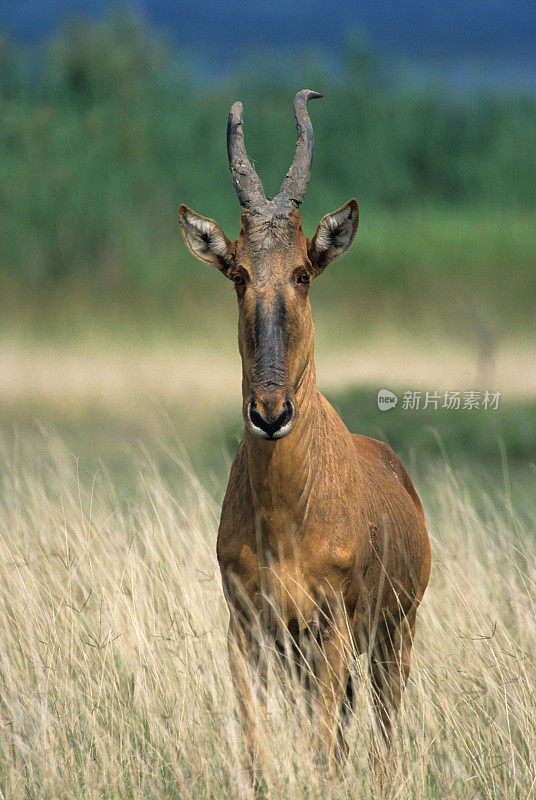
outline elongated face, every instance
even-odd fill
[[[243,412],[246,425],[253,434],[265,438],[281,438],[290,432],[299,413],[296,396],[313,349],[313,328],[309,297],[309,286],[314,274],[297,210],[292,219],[284,219],[266,229],[262,223],[243,214],[242,228],[231,273],[236,286],[239,312],[239,345],[243,369]]]
[[[243,414],[246,427],[254,435],[265,439],[276,440],[289,434],[299,416],[300,387],[313,353],[314,339],[309,293],[310,283],[329,263],[347,250],[354,237],[358,221],[357,202],[353,199],[339,210],[323,218],[314,237],[309,240],[304,236],[299,210],[292,211],[290,215],[266,214],[243,212],[240,237],[232,244],[214,221],[197,215],[183,205],[179,210],[179,222],[186,244],[196,257],[216,266],[235,284],[239,313],[239,347],[242,360],[243,384]]]

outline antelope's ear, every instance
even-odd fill
[[[179,226],[185,242],[192,255],[202,261],[218,268],[225,274],[234,262],[235,248],[235,243],[230,242],[219,225],[212,219],[199,215],[183,204],[178,211]]]
[[[337,210],[324,216],[321,220],[313,238],[307,241],[308,254],[313,266],[320,272],[330,263],[345,253],[352,244],[357,230],[359,219],[358,204],[355,197]]]

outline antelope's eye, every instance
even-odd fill
[[[310,277],[307,273],[303,272],[300,272],[296,277],[296,283],[301,284],[307,285],[310,284]]]
[[[245,276],[243,272],[237,272],[233,277],[233,281],[236,286],[241,286],[245,285],[246,281]]]

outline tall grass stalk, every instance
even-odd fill
[[[89,482],[60,441],[44,436],[41,447],[28,448],[23,441],[2,448],[0,591],[0,726],[0,797],[8,799],[235,798],[240,790],[239,767],[242,743],[228,669],[225,638],[227,618],[214,551],[219,506],[186,465],[182,484],[171,488],[148,458],[139,464],[139,489],[126,504],[119,500],[104,469]],[[398,722],[387,799],[480,798],[532,798],[536,789],[536,623],[534,597],[536,508],[526,509],[521,523],[507,504],[467,492],[444,468],[431,473],[426,489],[434,561],[431,581],[420,612],[411,678]],[[262,744],[266,798],[372,797],[367,758],[370,718],[365,666],[358,662],[358,699],[349,727],[351,753],[339,786],[331,786],[293,707],[273,684]]]

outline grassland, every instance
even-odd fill
[[[230,460],[240,434],[240,364],[236,346],[236,311],[232,284],[188,256],[176,229],[175,210],[181,201],[218,220],[233,239],[238,232],[238,208],[225,162],[225,122],[231,101],[245,100],[248,147],[269,193],[276,189],[290,161],[295,136],[289,105],[302,64],[275,82],[259,66],[205,87],[136,18],[124,13],[102,23],[75,22],[37,53],[0,40],[0,164],[5,178],[0,186],[0,535],[0,800],[232,799],[245,793],[238,767],[242,745],[225,652],[226,613],[215,558],[216,527]],[[387,80],[375,55],[349,46],[344,74],[335,80],[312,59],[304,83],[324,91],[327,99],[314,107],[315,167],[303,212],[304,228],[311,235],[320,216],[357,194],[362,222],[354,245],[310,290],[316,323],[318,383],[353,430],[388,440],[400,452],[423,498],[433,544],[432,576],[419,621],[412,676],[397,728],[391,780],[381,800],[528,800],[536,795],[535,608],[536,352],[533,325],[536,272],[534,96],[521,93],[479,92],[469,96]],[[367,758],[370,716],[364,663],[357,663],[357,706],[350,723],[351,754],[339,787],[327,784],[321,756],[314,756],[307,728],[274,685],[263,742],[264,798],[372,798]],[[501,390],[499,412],[377,411],[377,390]]]
[[[220,469],[209,491],[199,480],[177,442],[165,445],[171,471],[158,468],[161,451],[132,448],[131,465],[137,478],[126,499],[103,463],[98,473],[88,473],[58,437],[43,434],[2,443],[0,624],[3,631],[0,665],[1,701],[0,796],[10,800],[36,798],[114,798],[233,798],[241,795],[238,765],[241,743],[227,665],[225,644],[226,614],[215,557],[216,526],[225,473]],[[536,785],[535,646],[534,570],[536,555],[534,493],[524,501],[523,520],[512,506],[507,483],[490,498],[476,483],[462,484],[449,469],[431,465],[419,487],[424,497],[433,546],[432,577],[420,617],[411,679],[399,721],[388,798],[526,799],[532,796]],[[363,663],[357,663],[359,694],[350,726],[351,754],[339,787],[327,784],[321,758],[315,758],[304,726],[274,684],[263,743],[266,798],[372,797],[367,755],[370,716]]]
[[[172,347],[167,333],[149,343],[118,341],[100,331],[69,343],[13,335],[0,348],[0,528],[2,532],[0,611],[3,645],[0,654],[0,798],[27,799],[228,798],[248,796],[239,772],[242,743],[228,671],[225,642],[227,618],[215,556],[216,529],[230,458],[240,433],[239,364],[231,321],[218,320],[230,335],[216,344],[200,338]],[[419,621],[412,676],[399,719],[389,788],[381,798],[509,800],[532,797],[536,783],[536,725],[534,689],[536,519],[532,388],[522,379],[509,381],[505,407],[496,418],[499,441],[489,443],[483,418],[376,410],[374,386],[433,386],[441,377],[464,389],[479,375],[476,355],[434,342],[382,334],[334,345],[323,324],[319,323],[318,369],[320,383],[353,429],[389,439],[403,455],[423,497],[433,544],[432,576]],[[311,747],[310,728],[273,682],[268,721],[263,736],[264,798],[372,798],[373,784],[367,761],[370,719],[365,663],[355,665],[359,691],[349,729],[351,753],[338,787],[326,783],[323,759]],[[494,366],[497,385],[506,385],[511,366],[533,356],[529,341],[521,349],[505,348]],[[354,388],[357,374],[369,377],[369,387]]]

